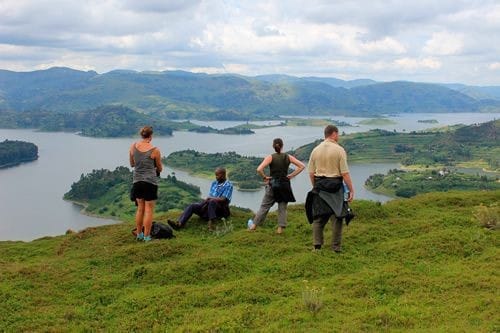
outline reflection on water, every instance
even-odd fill
[[[72,183],[78,180],[82,174],[88,173],[95,169],[114,169],[118,166],[128,165],[128,150],[134,138],[106,139],[87,138],[68,133],[45,133],[28,130],[0,130],[0,141],[8,140],[22,140],[35,143],[39,148],[39,160],[8,169],[0,169],[0,240],[29,240],[44,236],[62,234],[68,229],[78,230],[88,226],[102,225],[113,221],[86,216],[79,213],[79,207],[62,200],[63,194],[69,190]],[[173,137],[155,137],[153,143],[158,146],[164,155],[183,149],[193,149],[209,153],[233,151],[243,155],[262,157],[273,152],[271,145],[273,137],[282,137],[285,142],[285,149],[293,149],[322,137],[322,127],[274,127],[256,130],[256,135],[225,135],[184,132],[175,132]],[[390,118],[398,123],[384,128],[409,131],[437,126],[433,124],[419,123],[416,120],[429,119],[437,119],[440,126],[459,123],[470,124],[499,118],[499,114],[407,114]],[[386,201],[387,197],[374,194],[364,189],[363,184],[366,178],[373,173],[383,173],[398,166],[394,164],[362,164],[350,166],[357,198]],[[262,190],[255,192],[234,192],[233,205],[257,209],[263,196]],[[310,185],[306,170],[291,182],[298,202],[303,202]],[[210,180],[194,178],[180,171],[176,171],[177,176],[181,179],[200,186],[203,194],[207,193]],[[242,122],[231,122],[229,126],[227,122],[203,122],[204,124],[219,128],[234,126]],[[367,130],[371,127],[365,125],[357,127],[347,127],[339,129],[347,133]],[[333,116],[333,119],[356,124],[361,118]]]

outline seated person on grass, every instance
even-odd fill
[[[208,226],[210,230],[213,230],[213,224],[216,218],[227,218],[230,214],[229,205],[232,196],[233,186],[231,182],[226,179],[226,170],[220,167],[215,170],[216,180],[212,182],[208,196],[206,199],[200,202],[192,204],[185,208],[185,209],[177,221],[168,220],[169,225],[176,230],[183,228],[191,217],[193,213],[196,214],[202,218],[209,221]]]

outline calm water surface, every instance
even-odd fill
[[[69,133],[47,133],[28,130],[0,130],[0,140],[22,140],[35,143],[39,148],[39,160],[15,167],[0,170],[0,240],[31,240],[39,237],[63,234],[68,229],[79,230],[86,227],[114,223],[115,221],[86,216],[80,213],[80,207],[62,200],[63,195],[80,176],[96,169],[113,169],[119,166],[128,165],[128,148],[135,138],[106,139],[87,138]],[[191,149],[211,153],[216,152],[235,151],[242,155],[257,156],[264,156],[272,152],[271,144],[274,137],[282,137],[285,142],[285,149],[293,149],[322,137],[322,127],[276,127],[257,130],[255,135],[244,136],[175,132],[173,137],[154,138],[153,143],[160,148],[164,156],[174,151],[185,149]],[[500,114],[470,114],[414,114],[389,117],[397,124],[376,127],[389,130],[408,131],[459,123],[468,124],[486,121],[499,118]],[[385,201],[390,198],[369,192],[363,186],[365,179],[373,173],[384,173],[398,165],[390,162],[389,164],[376,164],[350,165],[351,172],[355,185],[357,198]],[[254,192],[234,191],[232,204],[254,210],[258,208],[263,195],[263,190]],[[304,172],[291,182],[298,202],[303,202],[310,187],[308,173]],[[170,170],[167,165],[166,172],[175,171],[178,179],[200,186],[202,193],[206,195],[210,181],[190,176],[186,173],[178,170]],[[363,118],[339,117],[331,117],[357,126],[340,128],[345,133],[365,131],[375,126],[356,125]],[[227,122],[216,121],[202,123],[213,127],[222,128],[233,126],[242,122]],[[436,119],[440,123],[436,124],[417,123],[423,119]],[[266,124],[270,122],[258,122]]]

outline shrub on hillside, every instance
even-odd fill
[[[401,188],[396,190],[395,193],[396,196],[400,197],[409,198],[414,196],[417,194],[415,189],[411,188],[408,188],[404,187],[406,188]]]
[[[480,224],[483,227],[494,230],[498,229],[498,222],[500,218],[500,207],[495,204],[488,206],[482,204],[476,207],[475,211],[474,216]]]

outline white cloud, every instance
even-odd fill
[[[294,56],[300,55],[305,56],[315,54],[319,56],[330,55],[358,56],[367,57],[377,54],[400,54],[406,51],[406,47],[392,37],[386,37],[380,40],[364,41],[360,39],[366,33],[365,29],[353,26],[328,24],[305,24],[301,22],[286,22],[272,27],[272,33],[264,33],[260,30],[256,31],[254,22],[238,20],[239,21],[220,24],[208,24],[202,35],[193,39],[191,43],[205,50],[209,49],[224,53],[228,56],[241,55],[252,53],[274,55],[278,54]]]
[[[495,63],[491,63],[488,67],[489,69],[494,70],[500,70],[500,62],[493,62]]]
[[[215,74],[219,74],[228,73],[223,68],[217,67],[192,67],[188,69],[188,70],[195,73],[200,73]],[[169,68],[169,70],[175,69],[173,68]]]
[[[422,69],[426,69],[435,70],[440,68],[442,64],[438,60],[431,58],[416,59],[414,58],[402,58],[395,60],[393,64],[395,68],[397,68],[406,71],[416,71]]]
[[[362,49],[367,52],[379,53],[392,54],[402,54],[406,52],[406,47],[399,42],[393,38],[389,37],[382,38],[384,39],[363,43],[361,46]]]
[[[433,34],[430,40],[427,41],[423,49],[424,53],[432,55],[454,55],[459,53],[464,48],[463,37],[462,35],[446,32],[439,32]]]

